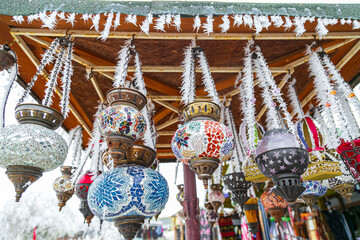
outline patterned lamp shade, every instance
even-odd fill
[[[293,202],[298,198],[305,189],[302,185],[300,179],[300,175],[304,173],[308,165],[309,158],[308,151],[300,148],[300,146],[296,136],[284,129],[273,129],[265,133],[264,137],[256,149],[257,158],[255,159],[260,171],[267,177],[272,179],[275,184],[275,188],[272,189],[272,191],[286,200],[286,201]]]
[[[247,220],[247,224],[251,233],[256,234],[258,231],[258,199],[256,198],[250,198],[244,205],[243,207],[245,215]]]
[[[112,221],[120,217],[133,216],[137,216],[140,218],[148,218],[154,216],[164,208],[169,196],[169,190],[168,185],[164,177],[159,172],[140,166],[126,166],[118,168],[113,168],[99,176],[90,186],[88,197],[89,206],[94,215],[103,220]]]
[[[252,183],[245,180],[245,176],[244,173],[240,172],[234,172],[236,173],[231,173],[224,175],[223,180],[224,184],[227,189],[231,191],[232,200],[241,206],[242,206],[247,202],[249,198],[247,194],[248,189],[252,186]]]
[[[306,204],[310,206],[314,205],[317,201],[318,197],[325,195],[327,191],[327,188],[324,186],[319,183],[321,182],[315,181],[303,181],[303,185],[306,189],[305,190],[302,194],[301,197],[305,202]]]
[[[59,202],[58,204],[60,208],[59,211],[65,206],[67,201],[71,198],[74,192],[74,186],[72,182],[72,176],[71,170],[72,172],[72,167],[70,166],[65,166],[61,168],[61,170],[62,176],[56,178],[53,183],[53,188],[55,191]]]
[[[300,120],[297,124],[297,133],[299,137],[300,141],[301,140],[305,147],[309,152],[313,151],[317,151],[324,150],[323,145],[324,147],[324,139],[323,135],[312,119],[313,118],[307,117],[305,117]]]
[[[270,215],[274,217],[276,222],[280,222],[283,215],[284,215],[287,205],[288,207],[288,202],[283,198],[279,196],[270,190],[263,193],[260,198],[261,202],[265,208],[268,208],[269,210]]]
[[[186,122],[175,132],[171,142],[172,150],[177,159],[185,163],[190,165],[190,167],[197,175],[199,179],[204,180],[204,185],[207,189],[207,182],[211,177],[212,173],[217,169],[219,163],[225,161],[230,158],[235,146],[235,142],[232,133],[225,125],[218,122],[220,111],[219,106],[211,102],[200,101],[198,102],[193,102],[185,106],[182,111],[182,114]]]
[[[147,101],[145,96],[136,90],[124,88],[112,88],[107,93],[107,100],[110,105],[102,111],[102,113],[98,116],[99,124],[99,129],[101,133],[105,138],[109,149],[109,153],[113,159],[124,159],[126,150],[133,146],[134,142],[139,139],[144,135],[146,129],[146,125],[144,117],[140,111],[145,106]]]
[[[219,208],[225,201],[225,197],[222,191],[223,190],[223,186],[219,184],[212,184],[210,187],[212,191],[210,193],[208,196],[208,200],[213,206],[215,211],[217,212]]]
[[[360,139],[358,139],[353,141],[353,143],[347,142],[342,142],[342,143],[337,149],[337,151],[340,155],[346,166],[353,177],[356,180],[360,183]]]
[[[206,212],[206,219],[211,226],[212,228],[217,222],[219,218],[219,214],[213,209],[207,209]]]
[[[64,161],[66,157],[68,148],[64,139],[59,135],[53,131],[60,126],[63,120],[62,114],[51,108],[42,105],[34,104],[21,104],[17,106],[15,115],[20,125],[11,125],[4,128],[0,131],[0,166],[7,169],[6,173],[14,185],[16,193],[16,201],[19,201],[22,194],[27,188],[32,183],[42,176],[42,172],[52,170],[61,165]]]

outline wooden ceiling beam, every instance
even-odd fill
[[[153,101],[165,107],[178,114],[180,114],[181,111],[176,107],[175,107],[172,105],[163,101],[158,100],[154,99],[153,100]]]
[[[183,71],[183,67],[181,66],[171,66],[151,65],[142,65],[142,72],[145,73],[182,73]],[[237,66],[233,67],[210,67],[210,69],[211,73],[236,73],[240,72],[243,68],[242,66]],[[92,66],[93,71],[100,72],[115,72],[116,68],[116,66]],[[281,67],[270,67],[270,70],[274,73],[284,73],[288,71],[288,69]],[[129,66],[128,68],[128,72],[135,72],[135,66]],[[201,69],[197,68],[195,72],[202,72]]]
[[[29,58],[32,63],[37,67],[40,65],[40,62],[28,46],[21,36],[15,35],[13,35],[14,39]],[[84,119],[70,102],[69,104],[69,108],[71,112],[75,117],[87,133],[91,136],[91,127],[86,123]],[[58,86],[56,84],[55,89],[55,93],[60,97],[62,96],[62,92]],[[46,80],[49,80],[49,74],[44,68],[43,73],[45,76]],[[91,122],[87,117],[85,113],[84,115],[87,119],[86,120],[91,123]],[[74,101],[74,99],[71,100]]]
[[[254,33],[216,33],[208,34],[188,33],[150,32],[148,36],[142,32],[132,32],[110,31],[108,38],[129,39],[133,36],[137,39],[154,39],[177,40],[193,40],[196,36],[198,40],[248,40],[253,39]],[[74,37],[93,38],[98,38],[102,35],[94,30],[57,29],[53,30],[45,29],[23,28],[12,28],[11,31],[13,35],[23,35],[61,37],[65,36],[66,33],[70,34]],[[256,37],[257,40],[314,40],[314,35],[317,36],[317,32],[306,32],[300,36],[296,36],[295,33],[290,32],[274,33],[265,33],[265,32]],[[326,39],[337,39],[360,38],[360,32],[356,31],[349,32],[330,32],[326,35]]]
[[[172,119],[171,119],[160,125],[156,127],[157,131],[161,130],[169,126],[178,122],[178,118],[176,117]]]

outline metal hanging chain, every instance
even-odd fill
[[[60,45],[60,39],[58,38],[56,38],[51,44],[49,48],[45,52],[39,66],[38,65],[37,70],[35,74],[30,81],[27,86],[26,89],[21,97],[18,102],[17,105],[21,104],[23,102],[30,92],[31,89],[34,85],[39,76],[43,71],[46,65],[53,61],[56,51]]]
[[[62,67],[64,60],[65,47],[61,47],[61,49],[57,57],[54,67],[51,72],[48,86],[46,90],[45,91],[45,96],[42,102],[42,105],[48,106],[51,105],[51,100],[53,95],[53,91],[56,84],[57,84],[57,80],[59,72]]]

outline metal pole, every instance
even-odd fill
[[[188,165],[183,164],[184,174],[184,200],[183,205],[184,209],[184,213],[186,221],[185,230],[186,228],[186,240],[200,240],[200,225],[198,217],[198,200],[196,190],[196,182],[195,173],[190,169]]]

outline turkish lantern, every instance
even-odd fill
[[[182,205],[184,200],[184,185],[182,184],[178,184],[177,187],[179,191],[179,193],[177,193],[176,198],[178,202]]]
[[[262,203],[264,207],[268,209],[271,216],[274,217],[276,222],[280,222],[285,212],[287,205],[288,207],[288,202],[283,198],[279,196],[270,190],[263,193],[260,198],[261,202]]]
[[[247,197],[247,193],[248,189],[252,186],[251,182],[246,181],[245,178],[244,173],[240,172],[234,172],[236,173],[231,173],[224,175],[223,180],[225,186],[231,193],[231,200],[235,202],[241,206],[243,206],[249,199],[248,195]]]
[[[62,176],[56,178],[53,183],[53,188],[56,192],[56,195],[59,201],[58,206],[60,207],[59,212],[65,206],[67,201],[71,198],[74,193],[74,186],[72,182],[72,171],[73,167],[69,166],[62,166],[61,169]]]
[[[256,198],[251,198],[244,204],[243,209],[247,220],[247,224],[249,228],[249,230],[252,234],[256,234],[258,231],[258,199]]]
[[[306,171],[302,176],[303,180],[322,180],[341,175],[340,167],[338,162],[334,161],[325,154],[324,145],[324,139],[323,135],[312,119],[313,118],[307,117],[303,117],[297,124],[297,133],[299,138],[309,152],[310,162]]]
[[[276,186],[271,190],[289,202],[294,202],[305,189],[302,185],[300,178],[300,175],[304,173],[308,165],[309,157],[308,152],[304,149],[300,148],[300,146],[296,136],[284,129],[273,129],[265,133],[264,137],[256,149],[256,162],[259,167],[259,170],[267,177],[272,179]]]
[[[302,194],[301,197],[305,202],[308,206],[310,206],[314,205],[317,201],[319,197],[325,195],[327,191],[327,188],[324,186],[319,183],[321,182],[315,181],[303,181],[303,185],[306,189],[305,190]]]
[[[211,185],[210,186],[211,191],[212,190],[208,196],[209,203],[210,202],[213,206],[215,211],[218,212],[219,207],[225,202],[225,197],[222,191],[223,190],[223,186],[220,184],[213,184]]]
[[[352,142],[348,142],[342,141],[342,145],[338,146],[337,151],[340,155],[346,166],[353,177],[356,180],[360,183],[360,139],[356,139],[358,140],[353,140]]]

